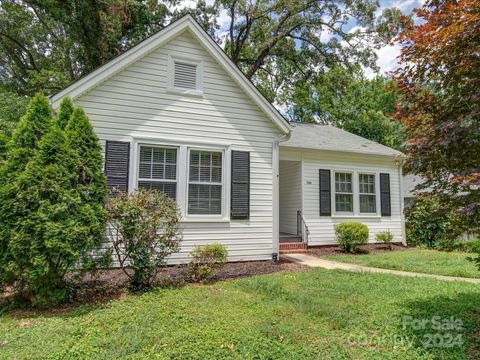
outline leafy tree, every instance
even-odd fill
[[[27,97],[20,96],[13,92],[0,86],[0,134],[6,136],[6,138],[10,137],[12,133],[20,119],[27,109],[28,101]]]
[[[364,77],[362,69],[358,66],[349,69],[344,67],[336,67],[319,76],[315,84],[306,84],[296,89],[293,101],[295,105],[290,110],[290,117],[297,121],[304,121],[317,122],[333,125],[363,137],[397,149],[401,148],[403,141],[403,130],[400,122],[391,120],[390,117],[396,110],[397,95],[389,89],[395,86],[392,82],[382,77],[377,77],[370,80]]]
[[[224,44],[226,52],[232,60],[257,86],[264,95],[272,102],[289,105],[293,89],[306,83],[314,82],[317,75],[336,65],[359,64],[376,69],[374,47],[379,46],[393,35],[399,25],[398,19],[401,13],[396,9],[386,11],[377,19],[376,15],[379,5],[377,1],[365,0],[344,1],[264,0],[257,1],[245,0],[218,0],[213,4],[214,14],[227,13],[231,21],[216,41]],[[217,25],[214,21],[205,21],[205,3],[201,2],[195,14],[206,30],[213,33]],[[354,22],[358,25],[351,31],[344,30],[344,24]]]
[[[407,170],[420,175],[425,179],[424,186],[432,189],[433,193],[440,197],[443,205],[458,210],[458,214],[469,231],[474,232],[480,230],[480,94],[479,90],[480,86],[480,10],[478,0],[461,0],[459,1],[428,1],[416,14],[422,21],[417,25],[409,23],[399,39],[402,46],[401,65],[397,73],[401,97],[397,115],[405,125],[408,137],[408,155]]]
[[[55,93],[67,85],[145,38],[163,26],[167,10],[166,2],[134,0],[94,0],[90,1],[76,0],[3,0],[0,4],[0,63],[4,64],[0,69],[0,80],[13,88],[20,94],[32,94],[40,90],[48,94]]]

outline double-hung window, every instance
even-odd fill
[[[376,199],[375,178],[375,174],[369,174],[359,173],[359,195],[360,213],[376,213]]]
[[[346,212],[350,213],[353,212],[353,194],[352,173],[346,172],[335,172],[335,208],[336,212]]]
[[[139,188],[153,189],[161,191],[170,197],[176,200],[177,176],[177,148],[171,148],[151,146],[140,146],[138,184]]]
[[[216,151],[192,150],[189,153],[188,200],[188,215],[222,215],[222,164],[223,153]]]

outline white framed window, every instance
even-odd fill
[[[359,187],[359,209],[360,213],[375,214],[377,213],[376,186],[376,178],[375,174],[363,173],[358,173]]]
[[[189,149],[188,172],[188,184],[187,215],[222,215],[223,211],[223,151]]]
[[[170,55],[169,60],[168,78],[167,91],[189,95],[194,95],[201,96],[203,93],[203,67],[202,62]]]
[[[337,172],[337,170],[334,174],[335,188],[335,195],[334,199],[335,205],[335,211],[338,213],[353,213],[354,210],[353,205],[353,174],[350,172]]]
[[[171,198],[176,199],[177,191],[177,149],[173,147],[166,147],[146,145],[140,145],[139,149],[138,178],[137,184],[138,188],[155,189],[163,192]]]

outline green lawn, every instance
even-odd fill
[[[140,359],[149,358],[172,359],[221,359],[226,358],[249,359],[462,359],[478,355],[479,343],[472,340],[478,331],[480,300],[480,286],[464,283],[440,282],[433,279],[397,277],[392,275],[360,273],[315,269],[303,272],[274,274],[218,283],[207,286],[192,286],[179,289],[159,290],[94,307],[84,307],[65,315],[17,317],[4,314],[0,319],[0,357],[7,359],[70,359],[87,358],[110,359],[117,358]],[[463,323],[461,329],[449,330],[434,330],[430,322],[422,329],[403,322],[406,316],[419,320],[430,320],[435,315],[442,319],[457,319]],[[451,345],[438,348],[428,346],[431,334],[436,336],[436,344]]]
[[[380,253],[349,255],[335,255],[325,256],[324,258],[341,262],[350,263],[372,267],[433,274],[475,278],[480,278],[480,272],[473,263],[466,259],[472,254],[453,252],[444,252],[433,250],[413,249],[408,251],[396,251]]]

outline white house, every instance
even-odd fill
[[[109,185],[131,191],[139,187],[160,189],[176,199],[182,214],[183,240],[182,251],[171,258],[172,263],[184,261],[194,245],[220,242],[227,245],[231,261],[270,259],[278,254],[281,247],[289,248],[288,244],[280,244],[280,232],[285,241],[294,241],[301,246],[335,244],[333,225],[341,221],[358,220],[370,226],[372,242],[377,231],[391,230],[399,242],[403,240],[401,188],[401,153],[330,126],[310,125],[291,125],[259,92],[191,16],[187,15],[66,88],[51,98],[53,107],[57,108],[63,97],[70,97],[87,112],[105,149],[105,168]]]

